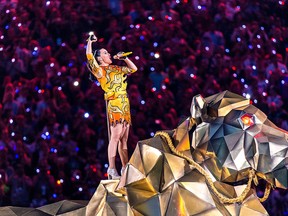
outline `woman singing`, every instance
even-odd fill
[[[129,132],[129,126],[131,125],[130,106],[126,90],[127,84],[126,80],[128,74],[136,72],[137,68],[131,60],[123,56],[123,53],[119,53],[113,57],[114,59],[123,60],[128,66],[122,66],[112,65],[111,56],[107,50],[103,48],[96,50],[92,55],[92,43],[97,41],[97,39],[94,35],[90,35],[87,42],[86,54],[91,73],[96,77],[105,93],[104,94],[104,98],[107,103],[107,116],[111,133],[108,148],[108,154],[109,166],[107,171],[108,179],[119,179],[120,177],[116,169],[115,162],[117,148],[119,153],[122,165],[121,176],[128,161],[127,141]]]

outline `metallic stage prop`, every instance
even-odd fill
[[[0,208],[0,215],[31,215],[104,216],[108,215],[127,216],[138,216],[142,215],[153,216],[198,215],[205,216],[232,215],[242,216],[269,215],[261,204],[269,195],[270,190],[277,187],[287,189],[288,183],[288,133],[274,125],[265,114],[251,104],[249,100],[233,93],[226,91],[203,99],[200,95],[194,97],[191,106],[191,116],[184,121],[174,130],[157,132],[154,138],[139,141],[126,169],[120,180],[102,180],[95,193],[87,205],[68,201],[62,201],[35,209],[28,208],[6,207]],[[260,179],[266,183],[266,189],[263,197],[257,197],[256,188]]]
[[[168,215],[246,215],[268,215],[261,203],[268,197],[271,189],[277,187],[287,189],[288,183],[288,133],[274,125],[265,114],[251,104],[249,100],[228,91],[225,91],[204,99],[199,95],[194,97],[191,106],[191,115],[174,130],[157,132],[154,138],[139,141],[126,169],[120,180],[102,180],[94,195],[87,206],[86,211],[86,216],[105,215],[151,215],[155,216]],[[258,198],[255,190],[260,179],[266,183],[266,189],[263,197]]]
[[[86,211],[87,202],[85,201],[73,201],[63,200],[61,201],[47,205],[37,208],[27,208],[10,206],[2,207],[0,209],[0,215],[3,216],[57,216],[84,216]]]

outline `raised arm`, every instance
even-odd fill
[[[88,61],[88,65],[91,72],[95,77],[100,78],[102,77],[102,70],[97,62],[94,57],[92,51],[92,43],[97,41],[97,39],[94,35],[90,35],[88,39],[87,38],[86,55]]]

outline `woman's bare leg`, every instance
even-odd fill
[[[123,132],[118,145],[118,153],[119,153],[122,165],[122,167],[125,167],[127,165],[128,161],[128,152],[127,143],[129,132],[129,125],[123,125]]]
[[[109,167],[110,169],[114,169],[116,168],[115,161],[117,150],[117,146],[120,140],[120,138],[123,132],[122,131],[123,125],[121,124],[117,124],[114,126],[110,126],[111,132],[111,136],[108,147],[108,155]]]

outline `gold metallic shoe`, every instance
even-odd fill
[[[109,180],[113,179],[111,180],[120,179],[120,177],[116,169],[114,168],[110,169],[112,168],[108,168],[107,170],[108,178]]]

